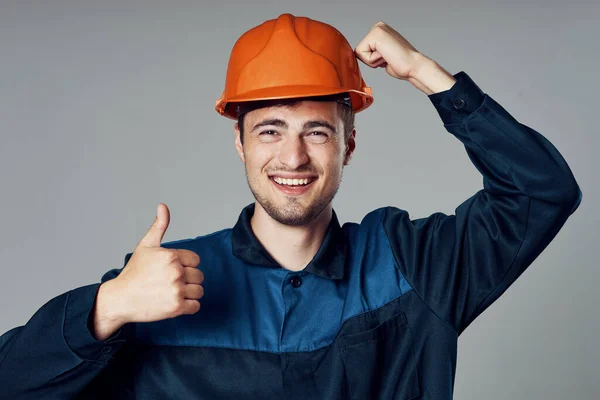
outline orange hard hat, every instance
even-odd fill
[[[362,111],[373,103],[372,89],[365,84],[361,75],[356,57],[352,48],[344,36],[335,28],[325,23],[304,17],[296,17],[290,14],[282,14],[277,19],[269,20],[245,32],[236,42],[231,52],[226,77],[225,88],[221,97],[216,103],[216,109],[220,114],[233,119],[237,119],[236,103],[265,100],[299,98],[349,93],[354,112]]]

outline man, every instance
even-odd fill
[[[169,208],[160,203],[154,223],[132,253],[126,255],[124,268],[111,270],[102,277],[102,283],[77,288],[49,301],[23,326],[7,332],[0,341],[0,390],[4,399],[50,398],[239,399],[451,399],[453,390],[459,334],[498,298],[545,248],[581,202],[581,192],[563,157],[541,134],[515,120],[463,72],[452,75],[416,49],[387,24],[377,23],[353,51],[341,34],[325,23],[284,14],[246,32],[232,49],[224,92],[216,107],[220,114],[237,120],[235,144],[256,202],[243,209],[236,226],[204,236],[160,244],[170,220]],[[372,104],[371,92],[362,79],[356,58],[373,68],[384,68],[391,77],[408,81],[430,98],[448,131],[462,141],[472,162],[483,175],[484,187],[456,208],[455,215],[436,214],[411,221],[406,211],[390,206],[371,211],[360,223],[339,224],[331,204],[355,147],[354,114]]]

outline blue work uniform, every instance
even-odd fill
[[[199,313],[148,323],[128,323],[103,342],[92,337],[90,316],[100,283],[79,287],[49,300],[26,324],[6,332],[0,339],[0,398],[5,399],[290,399],[452,399],[455,378],[458,336],[522,274],[547,246],[581,202],[581,191],[560,152],[540,133],[520,123],[461,71],[453,76],[458,80],[450,89],[429,96],[447,130],[463,143],[468,156],[483,177],[483,188],[458,206],[452,215],[436,212],[425,218],[411,219],[405,210],[386,206],[370,212],[358,223],[339,223],[334,211],[320,249],[304,270],[294,272],[280,267],[255,237],[250,225],[255,203],[243,208],[235,226],[203,236],[161,244],[164,248],[187,249],[200,254],[205,293]],[[115,278],[123,268],[106,271],[100,282]],[[125,255],[125,266],[132,255]]]

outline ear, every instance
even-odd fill
[[[235,134],[235,146],[238,153],[238,155],[243,163],[245,163],[245,159],[243,150],[243,146],[240,139],[240,132],[239,127],[237,121],[234,126]]]
[[[346,152],[344,157],[344,161],[343,165],[348,165],[350,162],[351,157],[355,149],[356,145],[355,139],[356,133],[356,129],[353,129],[349,137],[348,138],[346,146]]]

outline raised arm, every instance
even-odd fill
[[[424,302],[459,334],[512,284],[547,246],[581,202],[581,191],[564,159],[553,145],[538,132],[517,121],[501,106],[479,88],[467,74],[462,71],[452,76],[434,61],[420,54],[403,38],[387,25],[376,25],[358,47],[356,51],[375,67],[384,65],[389,75],[408,81],[429,96],[448,131],[463,143],[470,159],[483,177],[483,188],[458,206],[454,215],[435,213],[426,218],[411,220],[405,211],[389,206],[383,223],[400,270]]]

